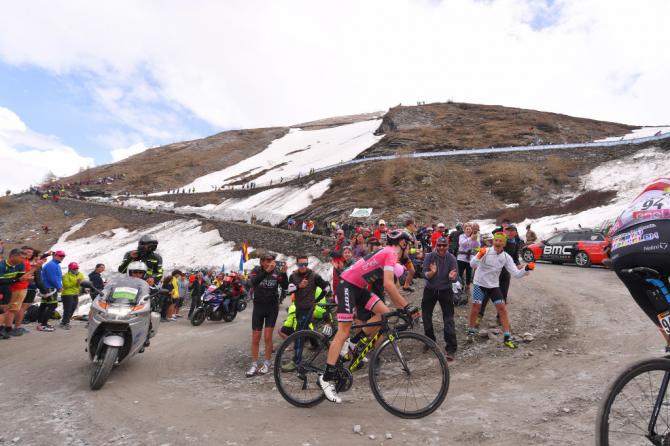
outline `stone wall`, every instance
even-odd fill
[[[217,229],[224,240],[239,243],[247,240],[250,245],[258,249],[264,249],[290,255],[302,253],[317,256],[321,255],[323,248],[332,246],[332,239],[328,237],[259,225],[253,225],[237,222],[209,219],[198,216],[190,216],[167,212],[153,212],[123,207],[64,198],[60,200],[59,206],[69,211],[73,214],[81,214],[91,217],[95,217],[104,215],[111,216],[120,221],[138,225],[152,225],[171,220],[190,219],[196,219]]]

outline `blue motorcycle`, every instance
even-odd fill
[[[191,318],[191,322],[193,326],[199,326],[207,319],[211,321],[221,321],[230,322],[234,320],[237,314],[239,308],[238,303],[238,299],[234,298],[228,294],[222,289],[215,286],[210,286],[201,298],[201,303],[194,311]]]

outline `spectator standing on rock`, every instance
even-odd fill
[[[254,296],[254,302],[252,314],[252,336],[251,351],[252,365],[246,373],[247,378],[258,374],[266,374],[271,366],[273,329],[277,319],[279,308],[279,288],[288,289],[287,265],[285,264],[278,269],[275,254],[267,253],[261,257],[259,266],[254,267],[250,275],[250,281]],[[261,335],[263,335],[265,347],[265,360],[259,368],[258,361]]]
[[[24,298],[27,291],[21,297],[21,292],[12,291],[12,286],[26,281],[26,283],[32,279],[33,273],[25,271],[24,258],[23,250],[17,249],[12,249],[9,253],[7,260],[0,262],[0,292],[3,296],[1,306],[4,313],[2,317],[4,324],[0,329],[0,339],[7,339],[11,336],[19,336],[23,334],[12,330],[14,320],[18,313]]]
[[[537,240],[537,236],[535,232],[531,229],[531,224],[528,224],[526,227],[525,241],[525,245],[529,245],[535,243]]]
[[[78,304],[78,299],[80,292],[80,285],[85,279],[84,274],[79,271],[79,265],[75,262],[68,263],[68,271],[62,276],[63,290],[62,294],[63,312],[62,319],[59,327],[66,330],[70,330],[70,320],[76,309]]]
[[[47,323],[48,322],[57,306],[58,293],[63,290],[62,273],[60,265],[65,257],[65,251],[58,250],[53,253],[52,260],[46,263],[42,269],[42,280],[47,293],[42,296],[41,302],[38,314],[38,325],[37,330],[50,332],[54,331],[54,327]]]
[[[436,249],[424,257],[423,269],[426,282],[421,305],[425,335],[433,340],[436,340],[433,325],[432,317],[435,306],[439,302],[442,311],[447,358],[450,362],[454,360],[457,349],[457,341],[455,329],[453,292],[452,283],[457,277],[458,271],[457,260],[448,250],[448,241],[446,237],[440,237],[436,242]]]

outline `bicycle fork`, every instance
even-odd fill
[[[389,340],[397,357],[401,364],[403,369],[408,376],[411,373],[405,359],[396,342],[396,335],[392,334],[389,334]]]

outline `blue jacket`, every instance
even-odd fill
[[[52,259],[52,260],[45,264],[42,269],[42,279],[45,287],[51,289],[63,289],[62,278],[62,272],[60,266],[60,262]]]

